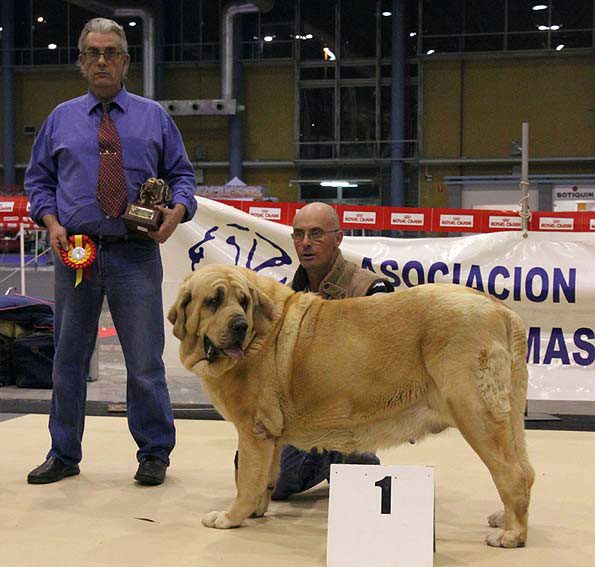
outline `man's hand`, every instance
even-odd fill
[[[162,244],[165,243],[174,231],[186,213],[186,209],[183,205],[178,203],[171,209],[158,205],[154,206],[163,214],[163,220],[159,230],[147,232],[152,239]]]
[[[64,265],[64,262],[60,253],[60,249],[68,250],[69,246],[67,231],[59,222],[56,216],[52,214],[48,214],[41,217],[48,231],[49,237],[49,242],[55,257]]]

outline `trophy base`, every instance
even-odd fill
[[[125,213],[122,217],[129,231],[139,235],[144,235],[149,239],[148,232],[158,230],[161,223],[162,212],[149,206],[132,203],[127,206]]]

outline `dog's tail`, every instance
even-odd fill
[[[527,476],[530,488],[534,479],[534,472],[529,462],[526,446],[524,417],[525,411],[528,385],[527,354],[527,341],[524,324],[519,316],[511,310],[507,310],[507,321],[509,350],[512,358],[511,363],[511,371],[510,398],[511,408],[510,417],[514,444],[519,461]]]

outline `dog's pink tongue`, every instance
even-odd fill
[[[225,349],[224,352],[227,356],[233,359],[238,360],[242,359],[244,357],[244,353],[242,349],[240,348],[228,348],[230,349]]]

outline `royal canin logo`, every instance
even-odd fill
[[[376,212],[362,212],[346,211],[343,215],[343,222],[346,223],[369,224],[376,224]]]
[[[574,230],[574,219],[570,218],[563,218],[541,217],[539,223],[539,228],[542,230]]]
[[[590,223],[589,226],[590,230],[595,230],[595,218],[591,218],[593,219],[590,219]]]
[[[489,228],[505,228],[518,229],[522,228],[522,223],[520,217],[504,216],[493,216],[489,215]]]
[[[391,213],[391,225],[408,225],[423,226],[424,224],[425,217],[424,213],[416,214]]]
[[[250,215],[268,220],[281,220],[281,210],[282,209],[278,208],[251,207],[250,206],[249,213]]]
[[[455,226],[460,227],[470,227],[470,228],[474,226],[474,219],[473,215],[457,215],[441,214],[440,217],[440,226],[449,227]]]
[[[14,202],[0,202],[0,213],[2,213],[13,212],[14,208]]]

